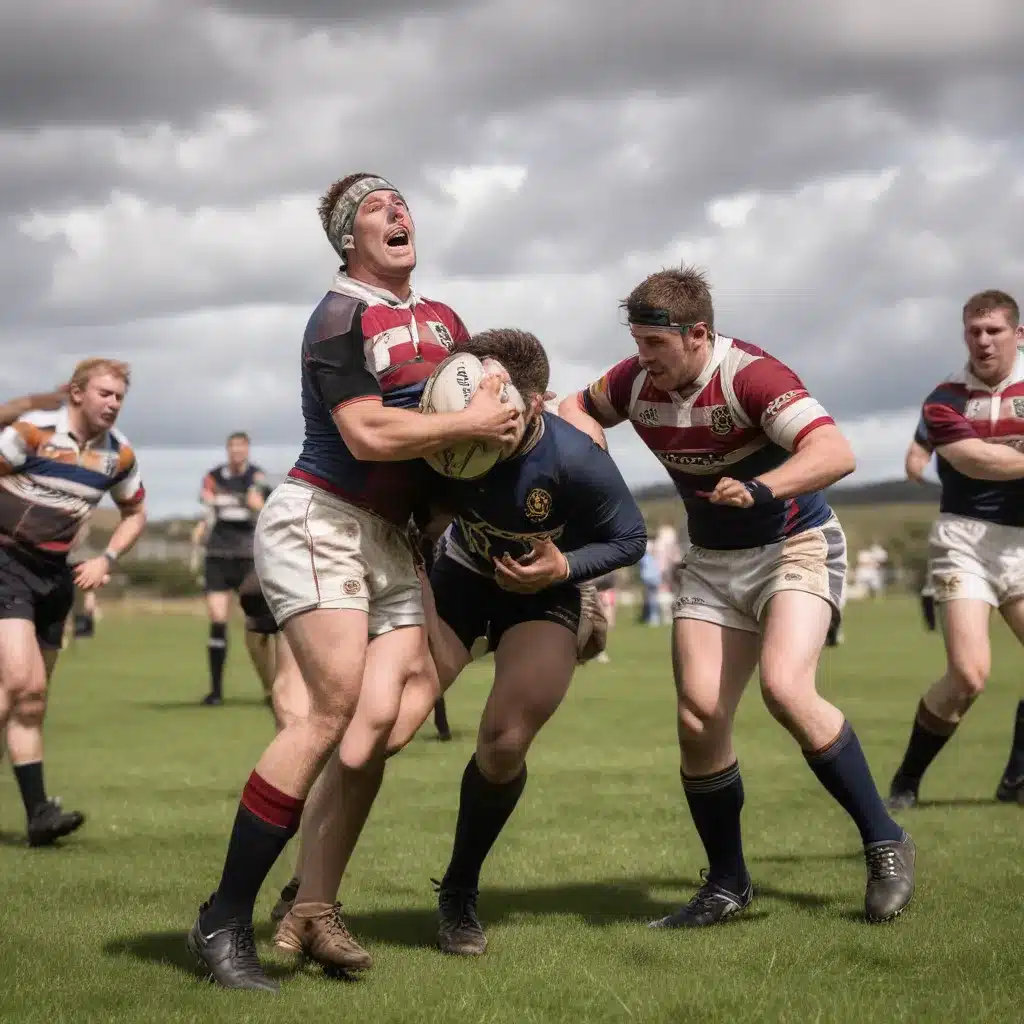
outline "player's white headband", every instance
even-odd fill
[[[347,262],[346,250],[351,248],[353,244],[352,232],[355,218],[362,201],[372,192],[382,190],[389,190],[401,195],[391,183],[379,176],[368,176],[359,179],[345,190],[335,203],[328,224],[328,238],[332,246],[341,257],[343,264]]]

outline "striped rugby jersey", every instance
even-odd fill
[[[305,434],[302,450],[289,476],[315,485],[404,528],[419,497],[430,491],[430,472],[422,460],[394,462],[358,460],[350,453],[331,415],[339,408],[351,402],[373,399],[391,407],[416,409],[426,381],[439,363],[470,337],[460,318],[445,304],[413,294],[406,301],[338,273],[331,288],[310,317],[303,337],[301,392]]]
[[[679,391],[665,392],[651,384],[636,355],[620,362],[582,393],[585,409],[600,421],[606,419],[600,408],[612,406],[619,422],[628,419],[641,439],[666,469],[686,507],[692,545],[715,549],[741,549],[770,544],[828,521],[832,512],[820,491],[745,508],[713,505],[696,492],[711,492],[724,475],[745,482],[782,464],[806,434],[818,427],[834,422],[789,367],[754,345],[715,334],[710,362],[693,384]]]
[[[82,446],[70,431],[66,406],[54,412],[31,412],[0,432],[0,544],[63,561],[90,513],[108,491],[117,505],[127,509],[142,502],[145,493],[133,448],[119,431],[112,429]]]
[[[1014,368],[1006,379],[994,386],[986,385],[971,373],[969,365],[940,384],[924,401],[920,425],[914,438],[930,451],[965,439],[978,438],[988,443],[1006,444],[1024,451],[1024,353],[1019,352]],[[1016,527],[1024,526],[1024,480],[992,481],[974,479],[960,472],[944,459],[939,450],[937,466],[941,487],[940,512]]]

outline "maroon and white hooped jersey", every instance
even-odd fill
[[[685,504],[692,544],[705,548],[738,549],[769,544],[826,522],[833,513],[820,492],[761,504],[745,509],[712,504],[698,494],[712,491],[722,476],[747,481],[782,464],[811,430],[835,423],[788,366],[752,344],[715,334],[711,359],[702,374],[686,389],[666,392],[654,386],[635,355],[617,364],[581,394],[585,409],[606,426],[628,419],[642,440],[667,470]],[[604,410],[610,407],[616,414],[612,422]]]
[[[360,461],[351,454],[335,424],[331,413],[347,404],[369,399],[400,408],[417,408],[424,384],[437,365],[470,336],[456,313],[444,304],[413,293],[406,301],[340,274],[308,320],[302,344],[302,407],[305,423],[303,450],[289,475],[330,492],[355,505],[404,527],[418,498],[430,484],[430,472],[421,460],[394,462]]]
[[[994,386],[988,386],[974,376],[968,366],[939,385],[925,400],[916,439],[931,450],[966,439],[979,439],[988,443],[1009,445],[1024,451],[1024,354],[1019,353],[1013,371],[1005,380]],[[942,488],[940,507],[941,512],[1014,527],[1024,527],[1024,480],[990,481],[971,478],[954,468],[939,452],[937,469]]]

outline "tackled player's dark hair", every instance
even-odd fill
[[[512,328],[502,328],[484,331],[474,335],[459,349],[482,359],[490,357],[500,362],[508,372],[512,382],[524,400],[528,401],[536,395],[542,395],[547,391],[550,374],[549,360],[543,346],[537,337],[529,332]]]
[[[668,268],[651,275],[633,289],[627,298],[620,304],[628,316],[645,308],[663,309],[668,311],[674,323],[683,324],[706,323],[709,330],[714,331],[714,310],[709,286],[705,272],[696,267],[684,265],[678,268]]]

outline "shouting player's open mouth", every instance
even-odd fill
[[[411,240],[409,230],[404,227],[396,227],[386,234],[384,241],[390,253],[397,256],[405,255],[411,252]]]

